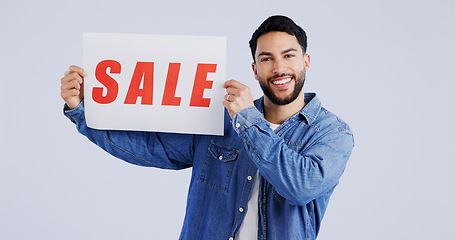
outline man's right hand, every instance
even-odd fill
[[[79,105],[84,98],[84,94],[83,87],[84,77],[87,75],[83,68],[77,67],[79,66],[72,65],[65,73],[63,78],[61,80],[61,98],[65,101],[69,108],[73,109]]]

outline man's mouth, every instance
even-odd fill
[[[280,78],[276,80],[274,80],[273,79],[272,84],[277,85],[282,85],[287,83],[291,81],[292,79],[292,77],[283,77],[285,78]]]

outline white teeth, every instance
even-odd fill
[[[287,78],[280,80],[271,82],[274,84],[278,84],[276,85],[280,84],[284,84],[292,80],[290,79],[292,78]]]

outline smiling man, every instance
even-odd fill
[[[111,154],[132,164],[169,169],[180,169],[192,167],[192,176],[188,193],[187,208],[180,239],[224,239],[228,240],[275,239],[316,239],[329,199],[343,172],[353,147],[353,135],[348,125],[323,107],[315,93],[304,93],[305,74],[310,65],[310,57],[306,54],[307,40],[306,33],[287,16],[271,16],[253,34],[250,44],[253,60],[252,69],[264,93],[263,97],[254,101],[248,87],[235,80],[225,81],[226,94],[223,103],[227,111],[225,115],[225,136],[215,136],[125,131],[103,131],[88,128],[85,122],[82,87],[85,73],[81,67],[71,66],[62,79],[61,96],[66,101],[65,114],[76,124],[78,131]]]
[[[261,36],[258,40],[257,47],[257,55],[254,59],[258,59],[258,63],[253,63],[253,69],[256,77],[259,81],[261,87],[270,103],[281,105],[286,105],[294,102],[295,99],[300,96],[299,104],[304,103],[302,91],[305,79],[305,72],[308,70],[310,61],[309,55],[303,53],[303,49],[298,44],[295,37],[283,32],[271,32]],[[268,73],[271,77],[263,76]],[[272,52],[266,51],[271,49]]]

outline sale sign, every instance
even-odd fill
[[[225,80],[226,50],[226,37],[127,34],[83,33],[84,68],[87,73],[84,82],[84,96],[86,120],[89,127],[97,129],[150,131],[218,135],[223,135],[224,123],[224,109],[222,102],[226,91],[222,87]]]

